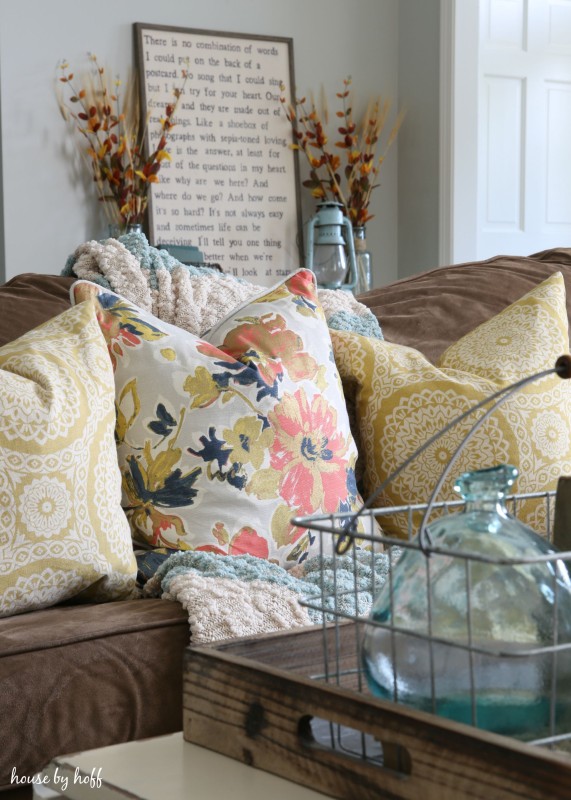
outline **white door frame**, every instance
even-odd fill
[[[440,57],[440,205],[439,260],[442,265],[476,260],[478,198],[477,173],[473,166],[477,164],[478,146],[478,105],[477,101],[479,30],[479,0],[441,0]]]

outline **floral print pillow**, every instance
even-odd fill
[[[224,554],[252,554],[289,568],[319,550],[318,533],[291,525],[292,516],[357,510],[360,504],[355,481],[356,447],[351,435],[346,407],[325,318],[318,301],[313,272],[301,269],[272,289],[236,308],[202,339],[162,321],[108,290],[86,281],[77,281],[71,290],[75,303],[96,294],[99,322],[107,340],[115,373],[117,422],[116,434],[123,489],[123,506],[129,520],[134,540],[154,546],[209,551]]]

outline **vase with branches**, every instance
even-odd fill
[[[292,125],[294,140],[292,147],[304,154],[310,167],[309,178],[303,181],[303,185],[311,190],[312,195],[319,200],[333,200],[342,204],[345,214],[355,226],[365,225],[374,216],[368,211],[373,190],[379,186],[378,178],[380,170],[389,149],[394,142],[404,119],[404,113],[400,112],[388,132],[387,128],[391,107],[390,101],[377,97],[370,99],[363,115],[357,121],[354,116],[352,93],[352,80],[349,76],[343,82],[343,90],[335,95],[341,102],[341,108],[335,112],[340,121],[335,131],[336,140],[332,149],[327,129],[329,114],[326,99],[322,91],[320,108],[312,95],[309,100],[304,96],[288,104],[282,93],[281,101],[287,118]]]
[[[331,200],[341,204],[344,214],[350,221],[357,236],[355,242],[358,259],[361,253],[364,274],[359,277],[358,290],[363,291],[370,288],[370,255],[366,249],[365,226],[374,216],[369,210],[373,191],[380,185],[379,174],[387,153],[397,136],[404,118],[404,112],[400,111],[389,128],[391,103],[379,96],[370,99],[363,114],[357,119],[353,109],[352,80],[349,76],[343,82],[343,90],[335,95],[341,106],[336,112],[338,124],[334,131],[333,147],[328,132],[329,116],[328,105],[322,89],[319,105],[313,96],[297,98],[291,103],[286,102],[283,85],[280,99],[293,133],[293,149],[303,153],[309,166],[309,177],[301,183],[317,201]]]

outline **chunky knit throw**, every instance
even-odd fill
[[[324,610],[329,623],[338,615],[365,617],[370,611],[374,597],[388,577],[389,557],[386,553],[373,554],[366,551],[356,551],[350,556],[316,556],[288,571],[277,565],[250,555],[228,556],[205,552],[182,551],[169,556],[145,585],[144,594],[149,597],[157,596],[180,602],[188,613],[192,643],[202,643],[238,636],[245,636],[322,623]],[[393,551],[393,562],[399,553]]]
[[[165,250],[151,246],[143,233],[130,233],[115,239],[111,238],[99,241],[88,241],[79,246],[67,262],[62,274],[92,281],[111,290],[166,322],[179,326],[200,337],[226,315],[228,311],[263,291],[263,287],[204,266],[183,265]],[[318,293],[330,328],[353,331],[363,335],[382,339],[382,332],[376,317],[367,307],[357,301],[350,292],[320,289]]]

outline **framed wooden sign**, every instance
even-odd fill
[[[168,145],[171,161],[164,161],[149,200],[149,238],[151,245],[193,245],[202,251],[206,261],[219,263],[225,272],[268,286],[301,266],[303,252],[298,154],[291,149],[292,133],[280,102],[281,83],[294,88],[293,43],[290,38],[235,34],[135,23],[135,38],[143,109],[151,109],[146,132],[146,146],[153,150],[160,136],[160,118],[167,103],[173,100],[173,88],[182,85],[183,69],[189,73],[175,116],[176,125],[169,133]]]

